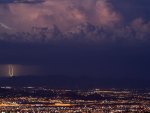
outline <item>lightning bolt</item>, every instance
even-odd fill
[[[8,26],[0,22],[0,26],[4,28],[4,29],[11,30],[13,29]]]
[[[12,65],[9,65],[9,76],[12,77],[14,76],[14,70]]]

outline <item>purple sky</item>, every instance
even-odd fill
[[[150,61],[150,51],[149,53],[150,45],[150,0],[31,0],[0,0],[0,59],[1,75],[7,75],[7,66],[13,64],[16,71],[16,75],[67,75],[75,77],[76,76],[89,76],[109,78],[139,78],[150,79],[149,75],[150,73],[149,67]]]

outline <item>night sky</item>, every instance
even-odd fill
[[[27,84],[40,85],[51,85],[57,87],[55,81],[61,85],[67,87],[72,85],[76,87],[84,86],[85,87],[128,87],[145,88],[150,87],[150,0],[0,0],[0,80],[2,85],[17,84],[21,83],[21,85]],[[16,78],[12,81],[8,81],[3,79],[9,79],[9,66],[12,66],[13,70],[13,74]],[[67,83],[64,81],[70,81]]]

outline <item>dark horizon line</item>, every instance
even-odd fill
[[[0,77],[0,86],[18,86],[23,87],[28,86],[41,87],[41,86],[59,89],[81,89],[106,88],[111,88],[136,89],[143,89],[150,88],[149,81],[150,83],[150,80],[145,78],[141,79],[142,78],[126,78],[126,79],[122,77],[120,78],[113,78],[107,77],[103,78],[91,77],[82,77],[60,76],[21,76],[17,76],[13,77]]]

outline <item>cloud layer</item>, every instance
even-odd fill
[[[30,1],[27,0],[23,1],[18,0],[19,4],[13,4],[9,3],[4,5],[5,4],[1,4],[0,11],[1,11],[0,15],[0,19],[1,23],[4,22],[4,24],[8,24],[8,26],[11,26],[17,29],[17,30],[22,29],[27,29],[32,26],[39,26],[41,27],[50,26],[54,24],[58,25],[61,29],[67,29],[77,24],[78,24],[82,23],[86,21],[90,22],[94,24],[108,26],[112,25],[120,20],[120,15],[114,10],[112,6],[108,1],[104,0],[54,0],[46,0],[42,2],[41,1],[41,0],[35,0],[29,2],[33,2],[38,2],[40,1],[42,3],[36,4],[26,4],[21,2],[28,2]]]
[[[7,35],[2,33],[0,36],[1,40],[7,40],[12,41],[10,40],[20,41],[45,42],[49,42],[53,40],[66,40],[77,41],[77,40],[84,41],[82,40],[91,42],[91,40],[95,42],[123,40],[128,40],[132,41],[139,40],[145,41],[149,40],[150,34],[150,21],[145,18],[143,19],[140,14],[138,18],[136,15],[133,19],[128,22],[126,22],[128,16],[133,16],[131,15],[125,15],[122,13],[124,9],[119,10],[117,3],[121,5],[121,3],[116,1],[113,2],[109,0],[51,0],[7,0],[3,5],[4,1],[0,1],[0,32],[16,32]],[[126,1],[124,7],[130,10],[130,6],[128,6],[129,1]],[[133,0],[132,5],[138,6]],[[137,12],[133,12],[133,14],[137,14]],[[19,31],[21,33],[15,33]],[[145,8],[141,8],[144,9],[145,12]]]

